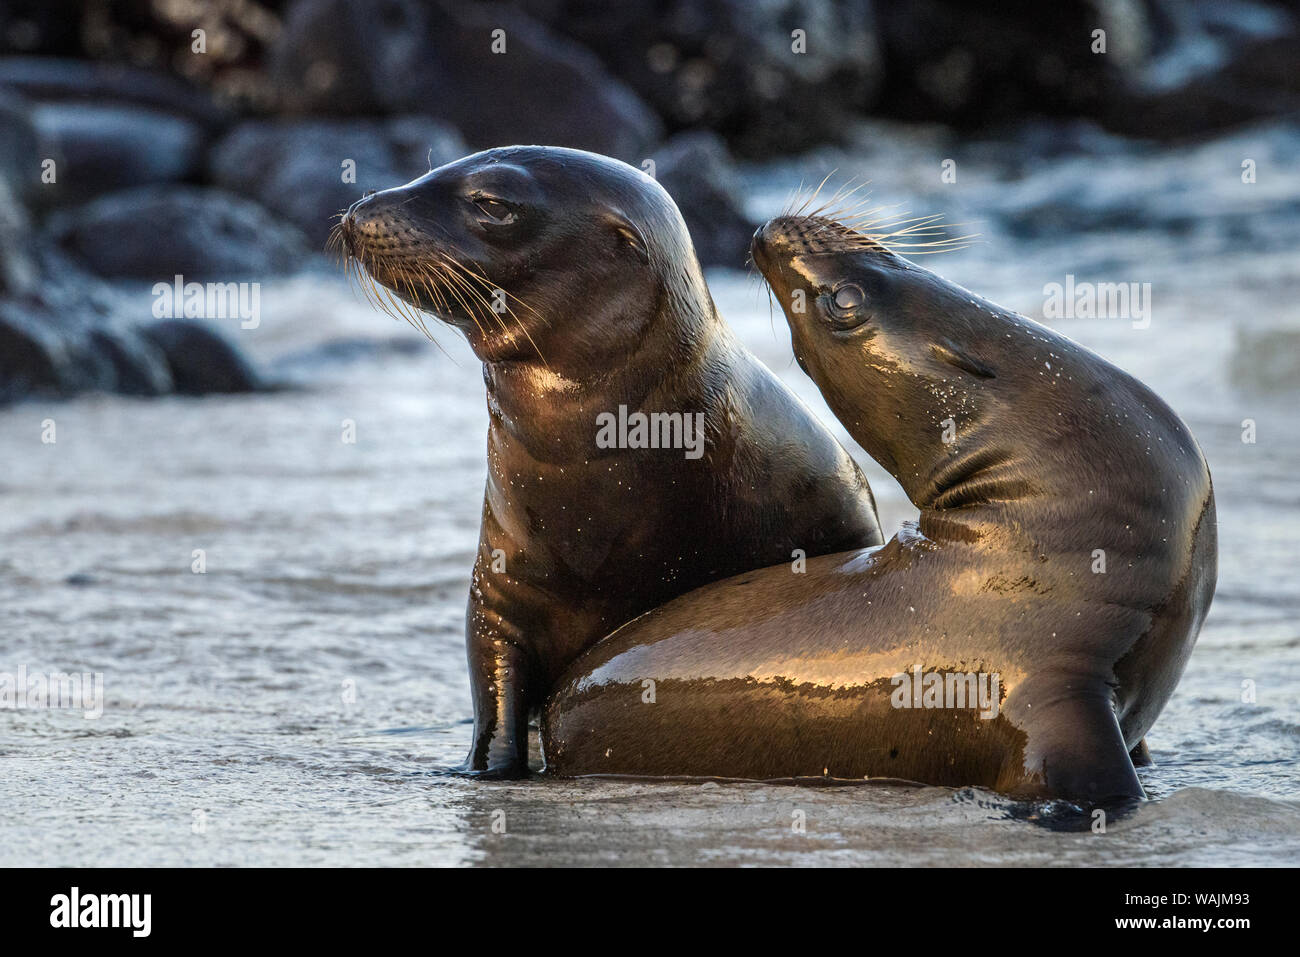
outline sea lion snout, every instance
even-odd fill
[[[770,220],[757,229],[751,242],[751,249],[756,265],[766,273],[769,267],[787,262],[796,255],[830,251],[824,234],[828,224],[810,217],[780,216]]]
[[[792,261],[801,249],[802,234],[796,222],[790,217],[777,217],[760,226],[753,235],[751,242],[751,255],[754,263],[779,297],[786,297],[791,290],[790,281],[793,277]]]
[[[380,192],[372,191],[351,205],[341,219],[340,230],[346,251],[369,266],[376,257],[389,257],[418,248],[427,241],[418,225],[401,213],[402,203],[410,197],[395,195],[401,190],[387,190]]]
[[[784,233],[777,220],[770,220],[755,230],[751,240],[751,254],[756,265],[765,271],[768,266],[781,257],[778,248],[784,244],[785,240]]]

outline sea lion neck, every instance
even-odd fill
[[[971,541],[987,537],[991,529],[1011,525],[1025,530],[1038,526],[1042,521],[1041,495],[1061,484],[1034,461],[1039,458],[1026,448],[1013,425],[1009,431],[1001,414],[984,410],[963,421],[940,405],[921,409],[914,420],[879,409],[856,407],[852,416],[845,414],[843,404],[832,401],[830,405],[858,443],[893,476],[920,514],[921,531],[929,538]]]
[[[535,355],[482,363],[492,428],[501,429],[528,443],[538,436],[570,436],[562,444],[590,451],[593,417],[600,412],[614,412],[621,406],[669,412],[700,412],[713,397],[713,379],[739,345],[719,315],[702,281],[700,290],[666,290],[653,319],[629,342],[599,345],[592,355],[570,351],[543,359]]]

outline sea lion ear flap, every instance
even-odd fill
[[[611,210],[609,216],[610,223],[620,247],[630,250],[635,257],[644,265],[649,265],[648,244],[640,229],[627,217],[619,211]]]
[[[963,351],[948,339],[944,339],[931,345],[930,349],[933,356],[943,362],[982,379],[996,378],[996,372],[983,362]]]

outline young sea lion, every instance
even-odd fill
[[[680,214],[667,193],[643,172],[611,159],[569,149],[513,146],[479,153],[356,203],[341,221],[340,235],[351,260],[398,298],[389,304],[419,324],[418,310],[429,311],[462,332],[482,361],[489,407],[488,470],[480,543],[467,609],[468,653],[475,717],[474,740],[464,771],[505,778],[527,773],[527,718],[572,659],[617,626],[698,585],[789,558],[795,548],[814,555],[883,542],[869,487],[855,463],[811,413],[738,341],[717,315]]]
[[[904,778],[939,785],[982,785],[1023,798],[1064,797],[1097,803],[1143,796],[1130,756],[1168,699],[1183,670],[1213,595],[1217,571],[1215,509],[1209,469],[1187,428],[1161,400],[1134,378],[1056,332],[984,300],[897,255],[852,227],[818,216],[786,216],[769,222],[753,238],[753,257],[787,313],[796,358],[856,440],[898,480],[921,514],[883,547],[809,560],[805,575],[784,564],[703,587],[627,624],[575,662],[547,705],[542,731],[547,770],[560,774],[694,775],[769,779],[807,776]]]

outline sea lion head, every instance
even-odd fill
[[[1008,355],[1029,347],[1035,335],[1029,323],[901,257],[873,236],[818,215],[776,217],[754,233],[752,256],[787,315],[798,365],[814,380],[833,411],[857,441],[895,477],[918,507],[931,506],[950,489],[962,470],[949,467],[975,449],[984,463],[1001,454],[989,426],[1005,419],[1009,400],[1021,400],[1039,384],[1027,381],[1021,361],[1007,362]],[[1037,342],[1033,352],[1050,353],[1051,343]]]
[[[688,233],[675,204],[652,178],[623,162],[577,150],[536,146],[489,149],[443,166],[403,186],[374,193],[355,203],[343,216],[335,236],[378,304],[422,327],[420,312],[430,313],[464,333],[478,356],[485,362],[521,360],[603,371],[644,337],[658,315],[666,313],[680,323],[703,322],[713,310]],[[661,308],[670,296],[674,309]]]

